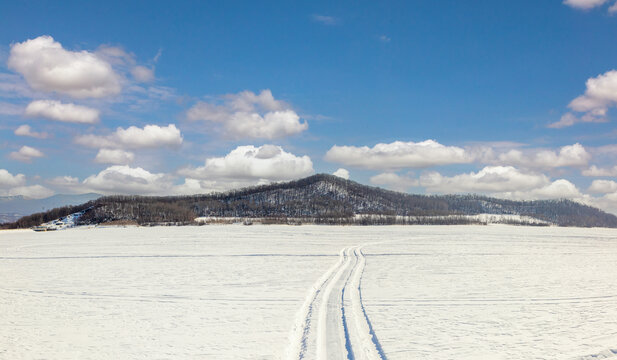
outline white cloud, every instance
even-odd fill
[[[210,193],[214,191],[213,187],[201,180],[189,178],[185,178],[185,183],[181,184],[174,187],[174,193],[181,195],[190,195],[199,194]]]
[[[155,195],[188,194],[207,193],[249,186],[266,184],[276,181],[289,180],[307,176],[314,172],[310,158],[306,156],[299,157],[285,151],[280,147],[272,145],[264,145],[260,147],[248,146],[241,146],[232,151],[224,157],[206,159],[205,166],[194,168],[184,168],[177,172],[181,175],[185,175],[184,183],[175,186],[176,175],[161,173],[152,173],[140,167],[134,168],[124,165],[111,166],[94,175],[88,177],[80,182],[78,178],[68,176],[53,178],[48,183],[56,187],[77,193],[94,192],[105,194],[132,194]]]
[[[445,146],[433,140],[427,140],[419,143],[398,141],[388,144],[380,143],[371,148],[365,146],[361,147],[351,146],[333,146],[327,153],[325,157],[327,161],[339,163],[349,166],[370,169],[420,168],[440,165],[470,163],[474,161],[474,156],[466,152],[463,148],[452,146]]]
[[[586,83],[586,89],[585,94],[573,100],[570,105],[573,110],[581,112],[597,110],[597,114],[601,115],[606,111],[605,107],[617,101],[617,70],[612,70],[593,78],[588,79]]]
[[[593,153],[599,155],[608,155],[613,156],[617,155],[617,144],[608,144],[610,145],[605,145],[593,148],[592,149]]]
[[[26,186],[26,177],[22,174],[13,175],[5,169],[0,169],[0,196],[12,196],[21,195],[30,198],[44,198],[53,195],[53,191],[41,185],[36,185]]]
[[[594,198],[591,200],[591,204],[611,213],[617,215],[617,192],[606,193],[604,196],[598,198]]]
[[[582,173],[583,176],[596,177],[600,177],[617,176],[617,166],[615,166],[611,168],[600,168],[594,165],[593,165],[587,169],[583,170]]]
[[[204,166],[195,168],[183,168],[179,173],[193,179],[215,181],[224,183],[229,180],[234,181],[246,181],[247,185],[252,184],[295,179],[310,175],[314,172],[312,161],[308,156],[296,156],[283,150],[280,146],[270,145],[264,145],[259,147],[249,146],[239,146],[224,157],[207,158]]]
[[[90,176],[82,182],[83,189],[104,194],[142,194],[140,195],[168,194],[173,185],[172,179],[169,175],[162,173],[152,173],[139,167],[133,168],[126,166],[115,165],[107,168],[95,175]]]
[[[350,176],[350,175],[349,171],[343,168],[340,168],[336,170],[332,175],[348,180]]]
[[[186,194],[209,193],[215,191],[221,191],[257,185],[263,185],[273,182],[297,179],[314,173],[312,162],[308,156],[297,156],[283,150],[280,146],[270,145],[264,145],[259,147],[249,146],[239,146],[223,157],[215,157],[206,159],[204,166],[195,168],[189,167],[181,169],[178,173],[185,176],[185,183],[174,187],[174,193]]]
[[[585,10],[600,6],[608,2],[610,0],[564,0],[563,3],[571,7]]]
[[[154,70],[146,67],[138,65],[139,66],[136,66],[131,69],[131,73],[133,77],[136,81],[144,83],[148,83],[154,81],[155,76],[154,75]]]
[[[552,168],[573,166],[578,167],[587,165],[591,156],[580,143],[561,147],[559,152],[548,150],[534,150],[525,152],[517,149],[514,149],[499,155],[494,162],[500,165],[511,165],[529,168]]]
[[[100,98],[119,94],[121,90],[121,77],[115,72],[110,64],[94,53],[87,51],[72,51],[64,49],[60,43],[55,41],[51,36],[42,36],[12,45],[9,58],[7,63],[9,68],[23,75],[30,86],[37,91],[54,92],[78,98]]]
[[[313,21],[326,25],[336,25],[339,23],[339,19],[335,17],[331,16],[315,14],[311,17]]]
[[[532,148],[522,148],[520,144],[506,143],[479,143],[464,147],[451,146],[443,145],[433,140],[427,140],[422,142],[407,142],[397,141],[385,144],[381,143],[373,147],[341,146],[335,145],[325,154],[325,160],[353,167],[378,170],[393,170],[409,168],[426,168],[445,165],[474,163],[501,166],[509,165],[529,169],[551,169],[565,167],[582,167],[587,165],[592,156],[580,143],[564,146],[556,150]]]
[[[589,192],[594,193],[606,194],[607,193],[616,193],[617,191],[617,182],[610,180],[594,180],[590,186],[588,190]]]
[[[552,181],[546,175],[534,172],[524,171],[511,166],[487,166],[477,172],[464,173],[452,176],[446,176],[434,171],[424,173],[417,179],[392,173],[384,173],[374,176],[370,180],[372,184],[382,185],[395,190],[404,191],[417,186],[424,187],[427,193],[451,194],[456,193],[478,193],[500,198],[519,200],[554,199],[566,198],[586,203],[590,201],[590,197],[580,192],[574,184],[564,179]]]
[[[617,105],[617,70],[611,70],[594,78],[589,78],[586,82],[586,89],[584,94],[571,101],[568,107],[577,112],[584,113],[580,118],[570,112],[562,116],[560,121],[549,125],[549,127],[556,128],[566,127],[581,122],[603,122],[607,121],[605,117],[609,107]]]
[[[115,132],[106,136],[102,136],[90,134],[76,137],[75,142],[84,146],[96,148],[125,149],[149,148],[164,147],[176,147],[182,144],[183,140],[180,130],[173,123],[167,126],[151,125],[147,125],[143,128],[132,126],[126,129],[118,127]]]
[[[81,190],[76,187],[80,186],[80,183],[78,178],[77,177],[67,176],[59,176],[54,178],[47,181],[50,185],[67,188],[71,188],[75,190],[78,192]]]
[[[9,157],[13,159],[24,162],[31,162],[33,158],[37,158],[45,156],[42,152],[34,148],[27,146],[22,146],[19,151],[9,153]]]
[[[527,172],[523,172],[511,166],[488,166],[475,173],[474,172],[447,177],[435,172],[423,174],[420,179],[420,185],[426,188],[430,193],[492,193],[535,189],[550,184],[549,179],[545,175]]]
[[[97,48],[95,52],[96,56],[113,65],[114,66],[119,66],[130,67],[136,65],[135,55],[126,51],[121,47],[104,44]]]
[[[189,178],[185,178],[185,182],[182,184],[174,186],[172,191],[176,194],[182,195],[203,194],[226,191],[232,189],[239,189],[251,186],[260,185],[265,185],[271,182],[267,180],[250,180],[246,179],[230,180],[208,180]]]
[[[571,126],[577,123],[602,123],[609,121],[604,117],[598,117],[593,115],[589,113],[583,115],[579,117],[572,113],[568,112],[561,117],[559,121],[550,124],[546,127],[557,129]]]
[[[45,132],[37,132],[33,131],[29,125],[23,124],[18,127],[14,132],[15,135],[22,136],[26,136],[40,139],[44,139],[49,137],[49,134]]]
[[[134,153],[126,151],[119,149],[100,149],[95,158],[95,162],[99,163],[103,163],[119,165],[125,165],[131,163],[134,159],[135,156]]]
[[[419,186],[419,181],[406,176],[403,176],[390,172],[387,173],[382,173],[371,177],[369,181],[373,184],[377,185],[384,186],[390,189],[403,192],[408,190],[410,187]]]
[[[274,99],[270,90],[264,90],[258,94],[248,91],[244,91],[237,94],[224,95],[222,104],[216,104],[200,101],[187,111],[187,118],[192,121],[203,121],[220,125],[226,136],[237,139],[244,138],[252,138],[273,139],[298,134],[308,129],[308,122],[301,123],[300,118],[287,103]]]
[[[36,185],[26,186],[22,186],[9,189],[5,194],[9,196],[14,196],[21,195],[27,198],[37,199],[46,198],[50,196],[54,195],[54,191],[41,185]]]
[[[32,117],[41,117],[56,121],[73,123],[92,124],[98,122],[100,112],[95,109],[71,103],[63,103],[53,100],[34,100],[25,108],[25,115]]]
[[[14,175],[5,169],[0,169],[0,188],[9,188],[23,185],[25,183],[26,179],[25,175],[21,174]]]
[[[545,186],[534,189],[522,191],[516,191],[491,194],[494,196],[502,198],[506,198],[516,200],[534,200],[557,199],[568,199],[584,203],[588,203],[590,201],[589,196],[582,194],[574,184],[565,179],[558,179]]]

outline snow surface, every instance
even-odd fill
[[[199,227],[139,227],[77,228],[59,232],[0,231],[0,359],[350,359],[617,359],[617,230],[544,227],[488,226],[385,226],[379,227],[210,225]]]

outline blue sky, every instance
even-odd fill
[[[617,34],[617,7],[612,0],[522,1],[488,1],[314,2],[124,2],[13,2],[0,5],[0,181],[0,195],[48,196],[55,193],[82,193],[185,194],[225,190],[234,187],[288,180],[322,172],[337,174],[364,183],[415,193],[480,193],[512,199],[566,198],[617,211],[617,136],[612,119],[617,98],[617,48],[611,45]]]

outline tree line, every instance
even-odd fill
[[[590,226],[617,227],[617,218],[598,209],[567,200],[523,201],[505,200],[476,195],[417,195],[401,193],[364,185],[330,175],[321,174],[294,181],[253,187],[213,194],[185,196],[106,196],[79,206],[65,207],[27,216],[13,223],[4,224],[2,228],[21,228],[34,226],[85,209],[90,209],[78,220],[78,224],[98,224],[116,221],[130,221],[141,225],[166,223],[189,224],[197,217],[220,217],[276,219],[304,219],[308,222],[330,224],[358,224],[357,215],[382,215],[377,217],[360,217],[365,224],[393,224],[402,223],[404,217],[419,217],[412,222],[431,224],[458,224],[471,223],[462,215],[491,214],[512,214],[528,216],[564,226]]]

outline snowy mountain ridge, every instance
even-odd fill
[[[259,186],[206,195],[152,197],[144,196],[106,196],[81,205],[54,212],[55,218],[90,208],[78,221],[85,224],[97,224],[120,221],[141,224],[193,224],[195,218],[225,218],[268,219],[269,223],[285,223],[291,218],[294,222],[332,224],[465,224],[490,222],[486,214],[505,216],[491,218],[503,222],[533,225],[550,224],[562,226],[597,227],[617,227],[617,218],[598,209],[568,200],[513,201],[477,195],[419,195],[402,193],[365,185],[331,175],[320,174],[293,181]],[[23,218],[7,227],[25,227],[52,220],[52,211]]]

